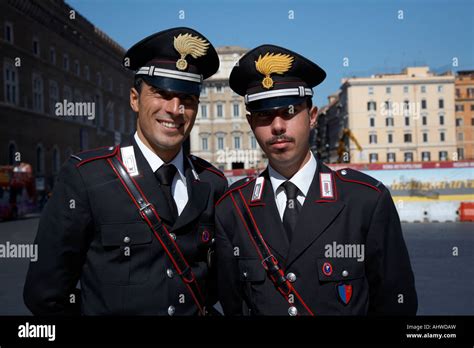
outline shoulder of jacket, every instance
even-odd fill
[[[344,168],[339,170],[335,171],[337,176],[343,181],[356,184],[364,185],[373,189],[381,193],[384,187],[382,182],[362,172],[349,168]]]
[[[216,202],[216,206],[228,196],[232,192],[236,191],[245,187],[255,181],[256,178],[247,177],[239,180],[231,184],[231,185],[224,195]]]
[[[212,164],[205,160],[201,158],[194,155],[188,155],[189,158],[198,171],[202,172],[204,170],[208,171],[221,178],[225,180],[227,180],[225,176],[222,171],[221,171],[212,165]]]
[[[77,162],[76,165],[78,167],[86,163],[97,160],[111,157],[116,155],[119,149],[119,146],[110,146],[108,147],[103,147],[95,149],[89,150],[84,151],[76,154],[71,155],[71,158]]]

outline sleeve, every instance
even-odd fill
[[[234,256],[234,252],[233,247],[229,239],[217,213],[216,214],[216,254],[218,299],[223,309],[225,315],[243,315],[243,299],[241,286],[239,278],[239,272],[236,258]]]
[[[61,315],[80,314],[80,296],[76,286],[80,277],[88,246],[87,229],[92,220],[86,190],[82,179],[73,161],[69,160],[62,169],[52,195],[41,216],[35,242],[38,247],[38,258],[36,262],[30,262],[23,293],[25,303],[34,315]]]
[[[400,220],[394,203],[388,189],[384,187],[372,216],[366,242],[367,254],[366,270],[369,283],[369,309],[368,314],[389,315],[415,315],[417,310],[417,297],[413,273],[406,245],[403,238]]]

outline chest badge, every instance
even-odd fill
[[[339,300],[345,305],[346,305],[350,302],[352,295],[353,290],[352,285],[348,284],[340,284],[338,285],[337,286],[337,291]]]
[[[325,262],[322,267],[323,274],[327,276],[331,276],[333,271],[332,265],[328,262]]]

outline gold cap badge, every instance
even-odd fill
[[[273,73],[282,74],[286,72],[291,68],[294,57],[287,54],[283,54],[279,53],[278,54],[272,53],[266,53],[262,58],[261,54],[256,62],[255,61],[257,71],[266,76],[262,81],[262,86],[267,89],[273,88],[273,80],[269,75]]]
[[[187,68],[188,64],[185,58],[189,53],[193,58],[197,58],[206,55],[209,44],[205,39],[192,35],[188,33],[186,34],[180,34],[176,37],[174,37],[174,48],[180,53],[181,57],[176,63],[176,67],[180,70],[184,70]]]

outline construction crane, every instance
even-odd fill
[[[343,163],[344,161],[343,162],[344,153],[348,153],[349,148],[348,150],[346,147],[346,141],[348,136],[354,143],[359,151],[362,151],[362,148],[350,129],[346,128],[344,128],[340,139],[339,139],[337,152],[338,154],[338,163]]]

